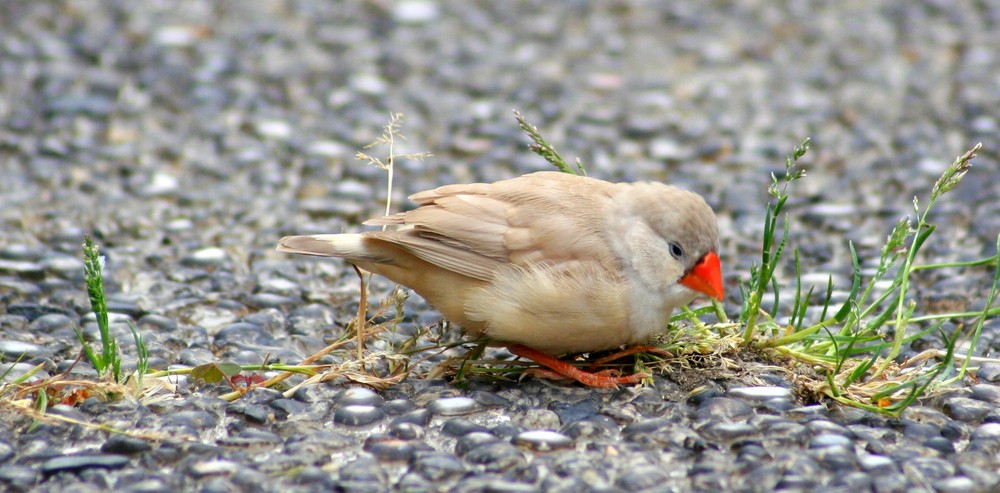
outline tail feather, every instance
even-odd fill
[[[375,252],[371,247],[370,240],[361,234],[321,234],[317,235],[288,236],[281,239],[276,247],[277,251],[306,255],[344,258],[350,260],[362,260],[380,263],[392,261],[391,257],[387,257],[385,252]]]

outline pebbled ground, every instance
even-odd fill
[[[155,368],[216,362],[296,361],[341,336],[359,303],[355,273],[341,263],[281,255],[272,250],[281,235],[354,230],[385,207],[385,173],[354,159],[354,153],[377,137],[393,112],[405,113],[399,152],[430,151],[433,158],[399,162],[392,201],[404,208],[406,194],[447,183],[497,180],[548,167],[527,148],[510,110],[521,110],[568,159],[579,156],[591,175],[609,180],[665,180],[703,193],[719,214],[730,313],[739,310],[738,280],[756,257],[768,183],[794,145],[810,136],[814,148],[802,162],[810,176],[792,186],[792,235],[811,283],[849,285],[848,240],[856,243],[863,266],[872,267],[887,233],[955,157],[982,141],[984,148],[962,186],[941,200],[932,218],[939,226],[925,261],[968,260],[993,255],[1000,226],[1000,116],[1000,9],[995,2],[615,2],[309,1],[64,1],[0,2],[0,358],[13,375],[38,362],[49,375],[69,369],[79,350],[73,327],[96,336],[83,285],[80,243],[91,232],[105,252],[113,325],[128,361],[135,357],[126,320],[134,321],[148,340]],[[0,415],[0,489],[15,491],[895,491],[992,491],[1000,485],[1000,370],[988,364],[948,394],[913,407],[899,420],[795,398],[787,372],[763,370],[747,375],[689,371],[663,375],[652,386],[606,391],[532,380],[517,384],[477,378],[465,387],[421,377],[431,360],[402,383],[378,393],[337,380],[286,396],[262,389],[230,405],[216,397],[224,390],[177,380],[177,389],[145,402],[89,400],[49,411],[157,436],[154,440],[107,433],[82,426],[41,424],[5,409]],[[928,274],[914,288],[924,307],[981,307],[992,272],[979,268]],[[372,348],[386,349],[429,326],[444,340],[457,337],[414,295],[398,332]],[[1000,343],[1000,325],[992,320],[981,338],[979,354],[992,357]],[[393,286],[376,280],[372,300],[380,300]]]

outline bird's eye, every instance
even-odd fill
[[[682,247],[678,243],[674,242],[670,242],[669,245],[670,252],[673,257],[679,260],[684,254]]]

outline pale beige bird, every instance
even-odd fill
[[[482,183],[449,185],[410,196],[419,206],[413,210],[367,221],[366,225],[400,225],[398,230],[359,233],[291,236],[280,239],[278,251],[340,258],[412,289],[440,311],[444,317],[474,336],[485,336],[506,345],[514,352],[588,385],[605,386],[639,381],[636,376],[616,377],[585,372],[550,356],[615,348],[645,342],[666,329],[673,310],[694,300],[700,293],[721,301],[723,294],[720,262],[716,252],[718,235],[716,216],[700,195],[657,182],[617,183],[557,172],[540,172],[489,184]]]

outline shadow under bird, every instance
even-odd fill
[[[557,172],[540,172],[498,182],[449,185],[411,195],[418,208],[364,222],[368,225],[400,226],[395,230],[358,233],[291,236],[280,239],[278,251],[326,257],[340,257],[362,269],[378,274],[412,289],[468,334],[487,337],[506,346],[512,353],[535,361],[560,374],[590,386],[607,387],[640,381],[644,375],[615,376],[607,372],[588,373],[554,357],[562,354],[596,351],[643,343],[667,328],[672,311],[702,295],[721,301],[724,292],[717,249],[718,231],[716,216],[700,195],[664,184],[651,182],[617,183]]]

